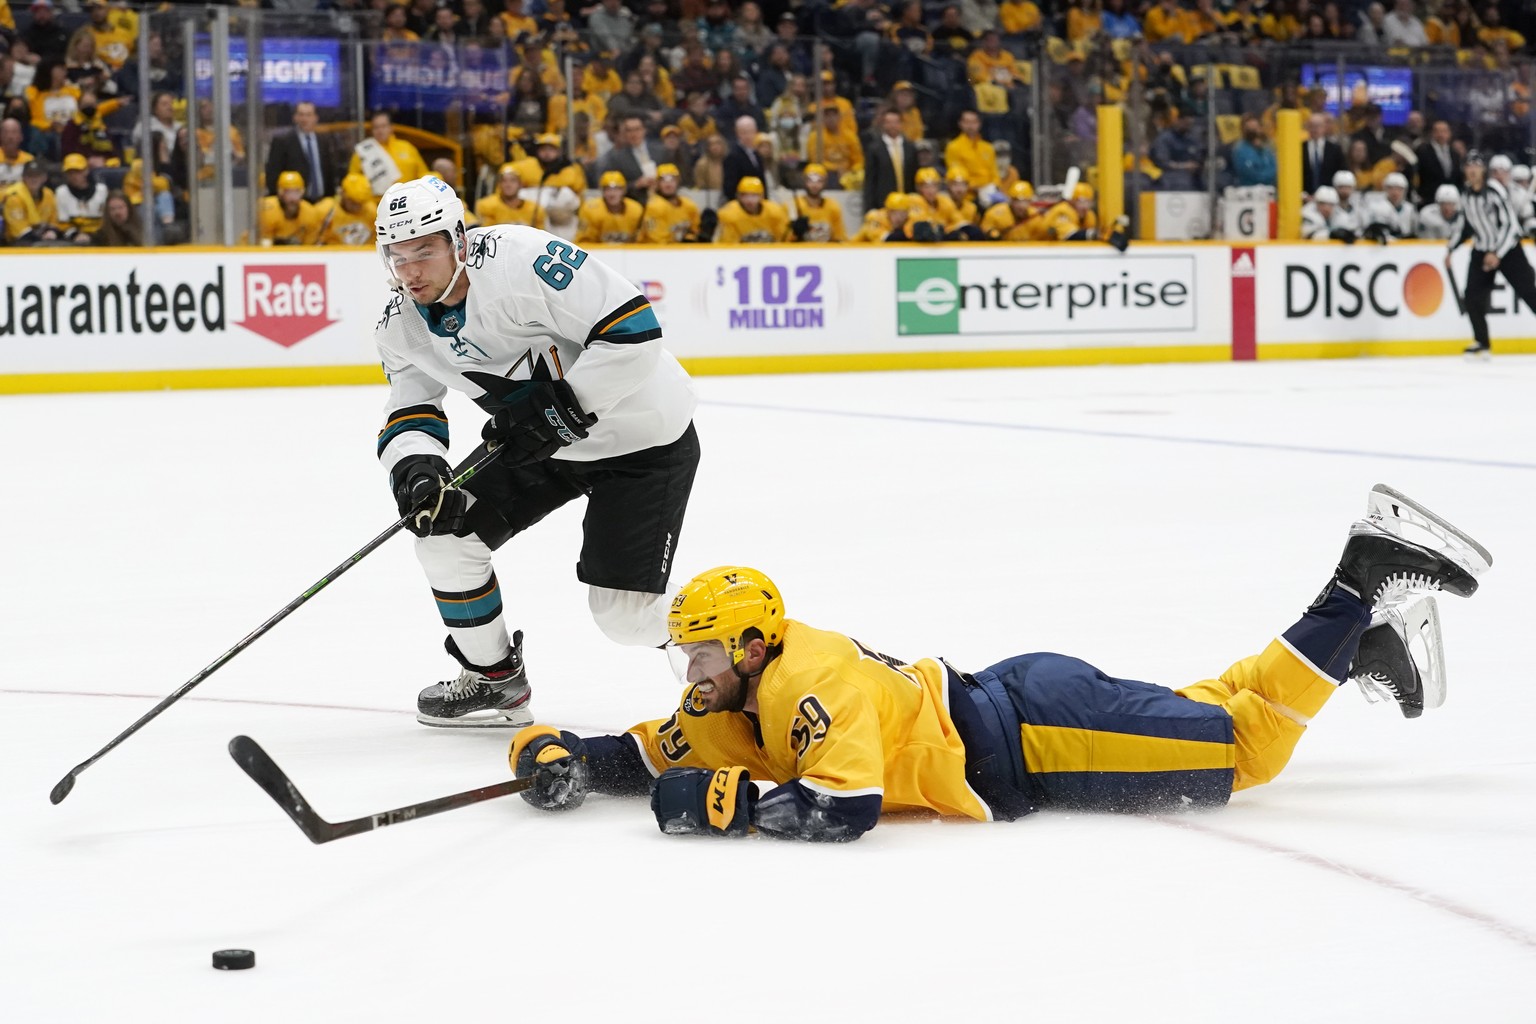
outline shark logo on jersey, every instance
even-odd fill
[[[483,348],[468,339],[456,336],[449,342],[449,348],[457,359],[478,364],[487,361],[490,357]],[[443,327],[449,327],[446,318]],[[454,326],[448,329],[455,330],[457,326],[456,322]]]
[[[386,305],[381,318],[376,327],[377,332],[385,329],[393,318],[400,313],[403,297],[397,293]]]
[[[495,236],[488,233],[480,233],[473,238],[469,245],[465,262],[467,267],[480,268],[486,260],[495,258],[497,251],[497,240]]]

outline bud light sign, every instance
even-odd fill
[[[307,101],[322,107],[335,107],[341,104],[340,75],[340,40],[320,38],[267,38],[261,42],[261,99],[263,103],[292,103]],[[246,41],[243,37],[230,38],[231,104],[245,103],[249,64]],[[195,53],[196,93],[201,98],[211,96],[213,75],[211,45],[206,36],[198,36]]]

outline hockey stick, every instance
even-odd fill
[[[1448,261],[1445,267],[1446,275],[1449,282],[1452,293],[1456,301],[1459,313],[1464,315],[1466,310],[1463,293],[1458,285],[1451,266]]]
[[[353,566],[405,527],[417,510],[402,517],[272,616],[210,664],[165,698],[89,758],[71,769],[50,791],[50,802],[55,805],[61,803],[72,791],[78,775],[136,732],[258,639]],[[463,485],[502,454],[505,449],[499,446],[490,449],[481,458],[458,474],[447,486],[455,488]]]
[[[346,821],[332,823],[321,818],[264,749],[251,738],[241,735],[232,739],[228,746],[230,754],[245,773],[276,801],[312,843],[320,844],[526,790],[534,785],[534,776],[511,780]]]

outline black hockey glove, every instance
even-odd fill
[[[418,537],[453,534],[463,527],[467,503],[464,491],[446,486],[453,480],[453,473],[446,461],[438,455],[411,455],[400,460],[391,471],[391,483],[400,516],[415,512],[405,526]]]
[[[798,216],[790,222],[790,227],[795,241],[803,241],[810,230],[810,222],[808,218],[804,216]]]
[[[702,210],[698,232],[698,241],[702,243],[709,243],[713,241],[713,237],[718,227],[718,213],[712,208]]]
[[[533,726],[521,730],[514,739],[508,757],[517,778],[534,777],[534,786],[520,794],[527,803],[544,810],[570,810],[579,807],[585,799],[588,768],[581,739],[572,733],[559,731],[549,726]]]
[[[583,411],[568,381],[562,380],[530,382],[511,404],[495,412],[483,428],[482,437],[486,442],[507,447],[510,455],[509,466],[546,460],[561,448],[587,437],[596,417]]]
[[[721,836],[746,835],[750,829],[752,812],[759,796],[745,767],[726,767],[712,772],[701,768],[675,768],[664,772],[653,785],[651,805],[661,831],[670,835],[703,834]]]
[[[1346,244],[1354,244],[1358,237],[1356,233],[1346,228],[1335,228],[1330,231],[1329,236],[1330,239],[1340,241]]]

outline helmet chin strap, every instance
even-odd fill
[[[453,290],[467,266],[459,257],[457,244],[453,250],[456,267],[455,271],[445,289],[433,303],[442,303]]]

